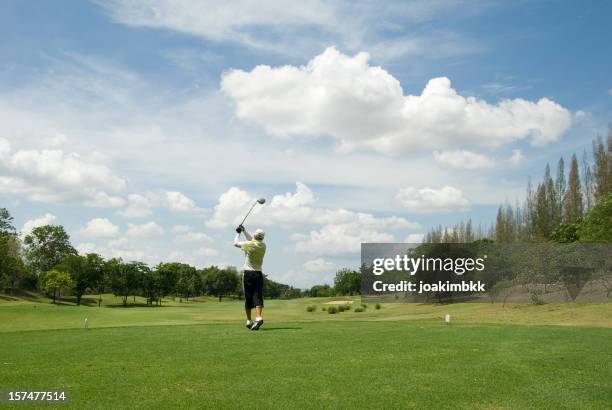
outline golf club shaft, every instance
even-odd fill
[[[251,207],[245,216],[240,224],[241,226],[245,221],[246,219],[249,215],[253,209],[254,207],[257,203],[257,201],[255,201],[255,202]]]

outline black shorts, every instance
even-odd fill
[[[245,309],[251,309],[257,306],[264,307],[263,296],[263,275],[261,271],[247,270],[243,270],[243,285],[245,301]]]

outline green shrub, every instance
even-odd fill
[[[327,310],[328,313],[331,314],[336,314],[338,311],[336,307],[334,306],[330,306]]]
[[[327,308],[326,307],[322,307],[322,311],[327,311]]]
[[[346,305],[338,305],[338,310],[339,312],[343,312],[349,310],[349,307]]]
[[[381,309],[381,306],[378,302],[375,306],[376,311],[377,310]]]
[[[366,311],[365,310],[365,309],[361,307],[358,307],[354,309],[354,312],[358,313]]]
[[[307,312],[315,312],[316,310],[316,306],[312,305],[310,306],[309,306],[306,308]]]
[[[360,305],[362,306],[362,308],[366,309],[367,307],[367,305],[365,304]]]

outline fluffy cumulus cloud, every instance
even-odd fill
[[[59,203],[63,202],[84,200],[86,204],[101,206],[112,204],[117,206],[119,199],[106,193],[115,193],[123,191],[127,185],[126,181],[114,173],[107,165],[103,163],[101,157],[95,153],[84,156],[77,153],[66,153],[60,149],[23,149],[11,150],[11,146],[7,140],[0,139],[0,193],[17,194],[23,195],[34,201]]]
[[[32,219],[25,222],[21,229],[21,234],[25,235],[29,234],[34,228],[51,224],[58,218],[56,216],[50,213],[47,213],[37,218]]]
[[[534,145],[541,145],[558,139],[571,125],[571,113],[551,99],[543,98],[535,102],[522,99],[504,100],[494,105],[478,99],[459,95],[447,77],[432,78],[419,95],[406,95],[397,79],[380,67],[369,65],[369,54],[362,52],[350,57],[331,47],[301,67],[291,66],[272,67],[260,64],[250,71],[233,69],[222,76],[221,88],[235,103],[237,116],[263,127],[267,133],[276,136],[300,135],[305,136],[329,135],[339,140],[342,148],[367,147],[386,153],[391,153],[428,148],[443,148],[469,145],[496,146],[529,137]]]
[[[180,244],[195,243],[212,243],[213,239],[208,235],[206,233],[193,231],[190,226],[184,225],[178,225],[173,227],[171,231],[175,234],[173,241]]]
[[[81,234],[87,237],[98,238],[107,238],[114,237],[118,235],[120,231],[118,226],[114,225],[111,221],[106,218],[92,218],[81,230]]]
[[[142,195],[138,194],[129,194],[128,197],[128,202],[126,207],[122,209],[117,212],[120,216],[127,218],[144,218],[152,215],[152,208],[153,206],[148,198]]]
[[[100,245],[90,242],[78,243],[75,248],[79,254],[84,255],[91,253],[96,253],[106,258],[121,258],[125,261],[140,261],[153,264],[159,261],[159,255],[149,251],[147,252],[141,249],[130,248],[127,244],[117,244],[111,241],[106,245]]]
[[[434,160],[449,167],[460,169],[471,169],[488,168],[494,166],[494,161],[486,156],[466,150],[457,150],[453,151],[434,151],[433,154]]]
[[[158,190],[156,191],[147,191],[144,195],[135,193],[128,195],[127,205],[116,213],[125,218],[145,218],[151,216],[154,208],[164,208],[176,213],[181,213],[198,214],[205,211],[196,205],[195,201],[178,191],[170,191]]]
[[[332,271],[334,267],[334,263],[326,260],[322,258],[317,258],[312,260],[306,261],[303,265],[304,269],[309,272],[321,272]]]
[[[421,213],[448,212],[449,211],[461,211],[469,208],[469,201],[464,196],[462,191],[454,187],[449,186],[445,186],[439,189],[427,187],[419,189],[414,187],[401,188],[396,196],[396,200],[406,209],[412,212]]]
[[[161,235],[165,232],[163,228],[155,222],[153,221],[147,223],[141,224],[128,224],[128,228],[125,235],[132,237],[145,237]]]
[[[340,208],[333,209],[316,206],[317,201],[311,189],[303,183],[297,182],[295,192],[275,195],[269,203],[255,209],[249,222],[250,226],[276,226],[289,229],[296,229],[308,227],[317,227],[306,234],[296,233],[290,237],[294,243],[294,250],[301,253],[329,255],[359,252],[361,242],[395,241],[395,237],[387,231],[418,229],[420,225],[398,216],[377,217],[369,213],[352,211]],[[208,226],[214,228],[227,228],[238,224],[255,199],[247,192],[233,186],[220,196],[211,219],[206,222]]]
[[[250,217],[251,224],[258,224],[264,226],[278,226],[290,228],[300,226],[347,223],[357,223],[362,226],[376,229],[391,226],[398,228],[412,229],[420,225],[400,217],[391,217],[379,218],[369,213],[357,212],[340,208],[332,209],[316,206],[316,199],[311,189],[301,182],[296,182],[296,191],[275,195],[265,206],[257,206]],[[232,187],[220,196],[212,217],[207,223],[208,227],[219,228],[227,228],[238,224],[256,199],[251,194],[236,187]]]
[[[394,242],[395,238],[392,234],[380,231],[371,227],[364,226],[357,223],[345,223],[341,224],[329,224],[325,225],[320,229],[310,231],[308,235],[294,235],[292,239],[296,240],[295,247],[296,252],[313,254],[318,255],[330,255],[354,253],[359,252],[362,242]],[[387,226],[387,228],[392,228],[392,226]]]

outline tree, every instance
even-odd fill
[[[177,270],[177,278],[176,289],[177,293],[181,298],[182,303],[182,298],[186,298],[188,300],[190,296],[194,295],[196,292],[195,286],[198,282],[194,278],[199,276],[195,267],[190,266],[186,264],[176,264]]]
[[[567,187],[564,168],[565,170],[564,160],[562,156],[558,161],[555,183],[555,192],[554,215],[554,225],[557,226],[563,222],[563,200]]]
[[[543,184],[538,185],[535,198],[535,212],[533,222],[534,228],[533,230],[535,239],[543,239],[548,238],[551,231],[550,216],[550,212],[551,208],[548,202],[548,196],[546,190],[546,185],[542,183]]]
[[[11,216],[9,211],[5,208],[0,208],[0,232],[13,233],[15,233],[15,228],[13,224],[13,217]]]
[[[15,228],[13,225],[13,218],[6,208],[0,208],[0,288],[7,288],[11,291],[16,287],[19,282],[25,275],[25,267],[21,255],[21,243],[15,232]]]
[[[600,198],[598,202],[588,214],[587,214],[579,225],[578,230],[578,235],[581,242],[604,242],[608,243],[612,242],[612,193]]]
[[[550,239],[555,242],[560,243],[570,243],[579,241],[578,228],[579,224],[562,224],[557,227],[551,234]]]
[[[574,153],[571,160],[568,185],[567,191],[563,200],[564,212],[564,222],[570,224],[576,223],[582,216],[583,212],[583,202],[577,159]]]
[[[334,289],[327,284],[323,284],[325,285],[316,285],[314,286],[307,292],[309,296],[314,297],[325,297],[334,296],[335,294]]]
[[[607,139],[605,144],[602,138],[598,136],[596,140],[593,143],[594,171],[595,189],[594,196],[597,201],[612,191],[612,125],[609,126]]]
[[[13,289],[17,288],[21,280],[25,277],[27,272],[21,256],[21,243],[17,235],[10,233],[0,232],[0,288],[8,288],[11,293]]]
[[[70,273],[74,286],[73,290],[76,297],[76,303],[80,306],[82,296],[89,289],[93,291],[101,288],[103,276],[103,259],[95,253],[91,253],[85,256],[75,255],[69,255],[64,258],[60,264],[61,269]]]
[[[123,263],[121,259],[113,258],[105,263],[104,268],[107,278],[109,286],[114,295],[121,296],[123,305],[126,306],[128,297],[131,295],[135,296],[139,288],[141,288],[141,278],[146,275],[148,269],[147,265],[141,262],[137,262]]]
[[[48,294],[52,296],[53,302],[51,302],[55,304],[57,298],[60,294],[62,290],[68,289],[72,287],[72,281],[69,273],[64,271],[54,269],[49,271],[48,271],[41,274],[41,289]]]
[[[236,287],[239,282],[238,275],[236,269],[232,267],[227,268],[218,271],[214,283],[213,288],[213,294],[219,298],[219,301],[221,301],[223,296],[230,294],[235,291]]]
[[[70,238],[62,226],[45,225],[40,227],[34,228],[30,234],[26,236],[24,242],[26,246],[26,256],[34,271],[38,273],[49,271],[55,267],[68,255],[76,255],[77,253],[70,243]]]
[[[160,300],[164,297],[168,295],[173,295],[177,293],[177,283],[181,267],[180,263],[173,262],[169,263],[161,263],[156,266],[155,269],[157,272],[159,282]]]
[[[359,271],[355,271],[345,268],[344,268],[337,271],[334,281],[334,287],[337,293],[341,295],[350,295],[359,294],[361,290],[361,274]]]

